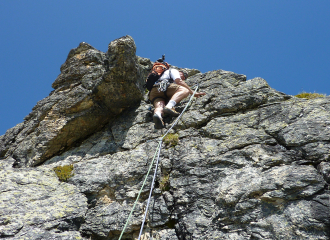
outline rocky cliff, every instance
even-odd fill
[[[171,132],[174,138],[163,144],[157,178],[142,239],[330,239],[330,97],[307,100],[286,95],[271,88],[264,79],[256,78],[249,80],[243,75],[221,70],[204,73],[188,68],[190,76],[186,82],[191,86],[198,84],[200,90],[208,93],[204,97],[195,99]],[[152,64],[150,60],[136,56],[136,46],[130,35],[111,42],[106,54],[85,43],[70,51],[58,77],[52,85],[54,89],[47,98],[39,101],[24,121],[0,136],[0,238],[16,239],[118,239],[144,180],[163,131],[153,129],[151,110],[143,86],[145,78]],[[143,218],[152,178],[150,175],[122,239],[136,239]],[[182,110],[188,100],[184,100],[176,109]],[[169,126],[175,119],[168,117],[164,120]]]

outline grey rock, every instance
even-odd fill
[[[19,233],[14,237],[9,239],[18,240],[23,240],[38,239],[42,239],[67,240],[78,240],[76,239],[83,240],[87,240],[87,238],[82,237],[79,231],[66,231],[60,232],[57,230],[44,230],[37,228],[29,227],[27,227],[22,229],[20,233]]]
[[[36,239],[41,236],[58,236],[57,240],[64,236],[71,240],[76,236],[80,236],[79,229],[84,219],[87,208],[87,199],[75,186],[60,182],[52,170],[32,169],[27,168],[25,169],[2,169],[0,175],[0,237],[16,237],[13,239]],[[50,233],[55,229],[61,233]]]
[[[296,98],[274,90],[261,77],[247,80],[245,75],[221,70],[202,73],[195,69],[187,69],[189,73],[188,84],[207,94],[193,101],[171,132],[179,136],[176,144],[162,145],[156,181],[141,239],[319,239],[330,239],[330,195],[329,191],[330,175],[329,155],[330,145],[329,97],[310,100]],[[9,130],[0,139],[0,212],[0,235],[9,239],[118,239],[138,196],[135,208],[123,234],[123,239],[137,239],[145,211],[153,174],[146,176],[164,130],[155,130],[152,121],[152,113],[142,86],[152,64],[149,59],[135,56],[135,43],[131,37],[127,36],[110,42],[107,53],[102,53],[85,42],[69,53],[68,58],[61,68],[61,74],[53,83],[54,90],[48,98],[40,101],[24,122]],[[73,176],[65,182],[59,182],[52,168],[73,164]],[[55,131],[48,129],[51,120],[54,127],[70,128],[70,133],[63,138]],[[181,112],[187,103],[187,98],[175,107]],[[167,127],[175,120],[170,117],[163,117]],[[165,180],[168,189],[160,188]],[[60,143],[59,138],[67,143]]]
[[[114,202],[103,205],[99,205],[88,211],[86,218],[86,222],[82,225],[81,230],[85,235],[90,235],[99,237],[104,238],[111,238],[116,237],[125,224],[130,212],[130,206],[122,205],[117,202]],[[128,231],[139,230],[139,226],[142,220],[141,217],[142,213],[141,208],[138,207],[136,212],[131,219]]]
[[[16,160],[15,165],[19,167],[24,166],[34,166],[39,165],[51,157],[66,150],[95,132],[99,130],[125,109],[139,104],[144,93],[143,84],[147,74],[146,67],[140,65],[138,59],[135,54],[136,48],[134,41],[130,35],[110,42],[107,54],[99,51],[86,43],[82,43],[76,48],[70,51],[66,61],[61,67],[61,73],[52,85],[55,90],[46,98],[38,102],[31,113],[26,117],[24,123],[7,132],[1,139],[0,156],[5,157],[11,156]]]
[[[174,229],[166,229],[162,230],[153,235],[153,238],[157,240],[176,240],[178,239]]]
[[[318,169],[319,171],[327,182],[330,183],[330,162],[322,162],[318,165]]]

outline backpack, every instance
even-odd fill
[[[149,91],[150,92],[153,87],[153,86],[158,79],[162,76],[165,71],[169,69],[169,64],[166,62],[158,62],[158,61],[154,63],[150,73],[149,74],[146,80],[146,84],[144,85]]]

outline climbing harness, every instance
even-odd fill
[[[119,240],[121,240],[122,237],[127,226],[132,215],[139,198],[142,191],[146,182],[156,157],[157,156],[156,164],[153,178],[152,182],[145,212],[143,220],[141,226],[139,235],[138,240],[140,240],[142,233],[147,214],[153,189],[155,180],[156,178],[159,159],[162,143],[163,140],[170,131],[177,123],[189,105],[192,100],[198,89],[198,84],[193,94],[190,98],[188,102],[185,107],[181,113],[176,119],[172,125],[166,132],[160,140],[159,142],[153,158],[144,181],[141,187],[137,197],[134,203],[131,211],[119,238]]]
[[[161,82],[154,84],[159,87],[156,89],[160,92],[165,92],[170,84],[169,80],[167,79],[162,80]]]

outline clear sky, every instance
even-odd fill
[[[6,130],[23,121],[24,117],[29,114],[38,101],[48,96],[52,90],[51,85],[60,73],[60,67],[64,62],[70,50],[78,46],[80,42],[87,42],[97,49],[106,52],[109,42],[126,35],[132,36],[136,43],[138,56],[149,58],[154,61],[166,53],[166,59],[171,65],[198,69],[202,72],[221,69],[247,75],[248,80],[258,76],[264,78],[272,88],[290,95],[295,95],[301,92],[316,92],[330,95],[330,79],[329,75],[330,59],[330,0],[275,0],[203,0],[169,0],[165,1],[129,0],[112,1],[108,0],[0,0],[0,7],[0,71],[0,101],[0,135],[4,134]]]

